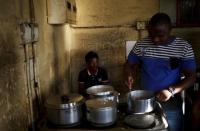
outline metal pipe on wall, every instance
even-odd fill
[[[30,74],[29,67],[29,61],[28,52],[28,48],[26,44],[24,44],[25,61],[26,64],[25,65],[26,74],[27,80],[27,84],[26,82],[27,86],[27,96],[28,98],[29,112],[27,112],[31,114],[28,114],[28,119],[29,123],[33,123],[34,119],[33,114],[33,110],[32,106],[33,108],[32,97],[32,93],[30,80],[29,76],[30,78],[29,72]],[[32,126],[33,131],[34,130],[34,126]]]
[[[40,108],[41,104],[41,99],[40,88],[39,79],[37,75],[38,73],[38,68],[37,68],[38,66],[36,58],[36,50],[37,46],[34,41],[33,43],[32,41],[31,45],[32,53],[33,59],[32,57],[33,61],[33,70],[34,84],[34,88],[37,101],[38,107],[38,108]],[[34,23],[35,23],[35,9],[33,0],[30,0],[30,14],[31,22]],[[34,38],[34,33],[33,31],[35,30],[32,30],[32,38]],[[39,109],[38,110],[39,114],[40,113],[40,109]],[[34,28],[33,26],[32,28]]]
[[[33,42],[29,43],[23,43],[25,56],[25,66],[27,81],[27,90],[28,108],[29,106],[28,113],[29,125],[28,125],[30,129],[34,131],[36,130],[35,121],[40,115],[41,113],[41,97],[40,90],[39,79],[37,75],[38,71],[37,69],[36,50],[36,44]],[[34,4],[33,0],[29,0],[30,17],[31,29],[31,37],[33,40],[34,36],[34,32],[35,16]],[[37,111],[34,110],[34,107],[36,107]],[[36,101],[35,106],[34,104],[34,100]]]

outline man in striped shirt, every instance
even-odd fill
[[[128,78],[126,82],[130,88],[135,78],[135,67],[140,64],[141,70],[141,88],[147,90],[154,91],[158,99],[162,104],[164,109],[165,109],[169,125],[169,129],[173,131],[177,131],[182,130],[182,120],[181,101],[180,92],[185,89],[189,87],[194,83],[196,76],[196,65],[193,50],[190,44],[186,41],[180,38],[170,35],[171,30],[172,26],[169,16],[163,13],[156,13],[150,20],[148,28],[149,37],[138,41],[130,53],[128,57],[128,61],[126,65],[128,70],[126,71]],[[180,79],[183,74],[186,77],[182,80]]]

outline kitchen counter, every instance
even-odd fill
[[[93,127],[87,120],[83,120],[83,122],[78,126],[69,128],[65,127],[56,127],[51,124],[47,123],[43,125],[43,127],[39,130],[44,131],[59,131],[76,130],[125,130],[142,131],[153,131],[160,130],[167,131],[168,124],[165,117],[164,113],[161,106],[160,106],[158,102],[155,111],[153,112],[155,115],[155,126],[151,128],[147,129],[135,129],[131,127],[124,123],[124,119],[127,114],[125,112],[126,107],[124,105],[120,105],[119,108],[118,114],[118,118],[117,122],[113,125],[108,127]]]

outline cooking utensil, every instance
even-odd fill
[[[97,127],[101,126],[102,127],[109,126],[115,123],[115,122],[117,118],[117,111],[116,102],[110,100],[100,99],[90,99],[92,100],[88,100],[86,101],[87,113],[87,119],[93,126],[97,126]]]
[[[152,114],[132,114],[134,115],[129,115],[125,117],[125,123],[130,126],[136,128],[141,129],[145,129],[153,127],[155,124],[155,116]]]
[[[73,126],[79,124],[82,118],[82,106],[84,102],[84,100],[83,96],[76,94],[72,94],[70,95],[66,95],[60,96],[58,95],[49,97],[45,103],[45,106],[47,110],[47,117],[48,121],[56,125],[67,126]]]
[[[87,94],[90,94],[88,95],[92,98],[97,97],[103,97],[108,96],[114,93],[114,88],[112,86],[106,85],[99,85],[90,87],[86,90]]]
[[[128,111],[130,113],[138,114],[142,114],[152,112],[155,108],[155,97],[153,92],[145,90],[136,90],[129,92],[127,97]]]
[[[112,100],[118,103],[119,101],[119,97],[120,93],[119,93],[116,91],[115,91],[113,87],[108,85],[97,85],[99,86],[95,86],[89,87],[86,91],[88,95],[89,93],[89,97],[90,99],[97,98],[103,98],[108,100]]]

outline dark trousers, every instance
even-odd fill
[[[161,103],[166,114],[167,119],[169,127],[168,126],[169,131],[182,131],[184,130],[183,125],[184,120],[183,116],[182,107],[182,99],[180,95],[181,94],[176,94],[178,95],[174,95],[176,96],[172,98],[166,102]]]

